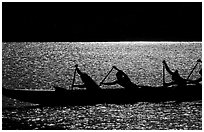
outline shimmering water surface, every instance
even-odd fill
[[[54,84],[69,89],[72,81],[75,64],[79,64],[79,68],[87,73],[98,83],[103,79],[106,74],[111,68],[114,65],[123,70],[131,79],[131,81],[139,85],[162,86],[162,60],[166,60],[171,69],[178,69],[182,77],[186,78],[196,63],[196,59],[201,59],[202,55],[202,45],[198,42],[178,42],[167,43],[165,42],[107,42],[79,42],[69,43],[49,42],[45,43],[29,42],[24,43],[3,43],[2,48],[2,73],[3,87],[7,88],[36,89],[51,89]],[[41,107],[11,99],[3,96],[2,105],[2,125],[3,129],[202,129],[202,101],[187,102],[179,103],[174,102],[156,103],[140,102],[133,104],[116,105],[114,104],[97,104],[93,106],[77,106],[55,107]],[[199,77],[198,72],[202,65],[198,65],[190,79],[195,79]],[[106,81],[111,81],[115,79],[115,71],[110,74]],[[166,73],[166,82],[171,81],[170,76]],[[82,83],[77,75],[75,83]],[[117,84],[108,88],[120,88]],[[102,88],[107,88],[103,85]]]

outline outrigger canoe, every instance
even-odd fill
[[[92,81],[92,83],[87,83],[90,87],[90,85],[93,87],[83,90],[68,90],[63,88],[57,87],[53,90],[36,90],[14,89],[7,89],[3,88],[2,91],[3,95],[15,99],[26,102],[43,105],[79,105],[108,103],[113,104],[126,104],[140,102],[154,102],[177,101],[185,101],[202,100],[202,84],[188,84],[184,86],[176,86],[166,87],[162,86],[160,87],[142,86],[138,86],[135,88],[111,89],[107,89],[93,88],[97,86],[91,78],[89,78],[88,81]],[[74,72],[74,76],[72,86],[73,89],[75,78],[76,72],[82,75],[81,78],[85,78],[81,80],[87,81],[87,79],[88,75],[86,76],[78,69],[78,65],[75,65],[76,68]],[[112,68],[101,82],[100,85],[106,79],[113,69],[120,70],[113,66]],[[163,82],[165,85],[165,71],[163,65]],[[197,65],[201,61],[197,61],[196,65],[192,71],[194,70]],[[188,77],[189,78],[192,72]]]
[[[102,89],[97,91],[81,90],[67,90],[63,88],[57,87],[55,87],[55,90],[36,90],[14,89],[9,89],[3,88],[2,90],[2,94],[10,98],[16,99],[21,101],[28,102],[36,104],[45,105],[50,105],[54,106],[59,105],[75,105],[98,104],[104,103],[117,104],[123,104],[141,102],[154,102],[177,101],[186,101],[201,100],[202,98],[202,87],[201,83],[196,85],[188,85],[184,87],[176,87],[178,86],[170,87],[165,87],[161,86],[161,87],[139,86],[139,88],[129,91],[131,90],[121,89]]]

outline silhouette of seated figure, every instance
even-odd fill
[[[100,90],[100,88],[93,79],[89,76],[87,76],[89,75],[85,73],[80,71],[78,67],[78,65],[75,65],[77,73],[79,74],[81,79],[84,84],[82,85],[73,85],[73,87],[86,88],[88,90],[93,91]]]
[[[163,63],[167,71],[172,77],[172,79],[173,81],[169,83],[166,83],[163,85],[167,86],[174,85],[175,84],[179,86],[185,86],[186,84],[186,80],[181,77],[178,72],[178,70],[175,70],[175,72],[171,71],[167,64],[165,60],[163,60]]]
[[[199,84],[197,83],[202,82],[202,69],[200,69],[199,73],[200,75],[200,79],[199,77],[196,81],[195,79],[195,83]],[[201,62],[201,63],[203,62],[199,59],[198,58],[197,62]]]
[[[201,77],[196,80],[196,82],[199,82],[197,83],[202,82],[202,72],[202,68],[199,72],[199,73],[201,76]]]
[[[113,66],[113,68],[115,68],[118,72],[116,74],[116,78],[118,79],[112,82],[104,83],[101,84],[108,85],[114,85],[118,84],[126,89],[128,89],[129,90],[134,88],[138,86],[137,85],[131,82],[130,78],[121,70],[120,71],[117,67]]]
[[[199,77],[196,81],[195,79],[195,83],[203,82],[202,81],[202,68],[199,72],[200,76],[201,74],[200,79]]]
[[[195,80],[188,80],[188,83],[199,84],[201,81],[202,83],[202,68],[199,72],[200,76],[201,74],[200,78],[199,78]]]

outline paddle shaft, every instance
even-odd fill
[[[75,78],[77,69],[75,68],[73,80],[71,88],[72,90],[75,82]]]
[[[188,76],[186,80],[188,80],[191,75],[196,67],[198,63],[198,61]]]
[[[113,70],[113,66],[112,68],[105,77],[100,83],[99,86],[101,86],[101,85],[105,80],[112,71]]]
[[[163,86],[165,83],[165,66],[163,64]]]

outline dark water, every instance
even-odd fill
[[[54,84],[65,88],[69,88],[72,81],[75,64],[79,64],[79,68],[87,73],[98,83],[103,79],[106,74],[111,68],[114,65],[128,74],[132,81],[139,85],[143,85],[158,86],[162,85],[162,59],[166,60],[171,69],[178,69],[182,77],[186,78],[196,63],[196,59],[201,59],[202,55],[202,44],[197,42],[195,43],[176,42],[168,43],[162,42],[158,43],[130,42],[114,42],[104,43],[100,42],[88,43],[54,43],[33,43],[28,42],[24,43],[3,43],[2,48],[2,85],[7,88],[36,89],[51,89]],[[55,107],[40,107],[10,99],[3,96],[2,103],[2,128],[5,129],[147,129],[193,129],[202,130],[202,101],[187,102],[179,103],[174,102],[156,103],[140,102],[133,104],[116,105],[112,104],[98,104],[94,106],[77,106]],[[198,72],[202,65],[198,65],[190,79],[195,79],[199,77]],[[110,81],[115,79],[115,72],[113,72],[107,80]],[[166,82],[170,81],[170,76],[166,73]],[[81,83],[77,76],[76,83]],[[117,88],[120,86],[112,86],[111,88]],[[102,88],[108,88],[103,86]]]

